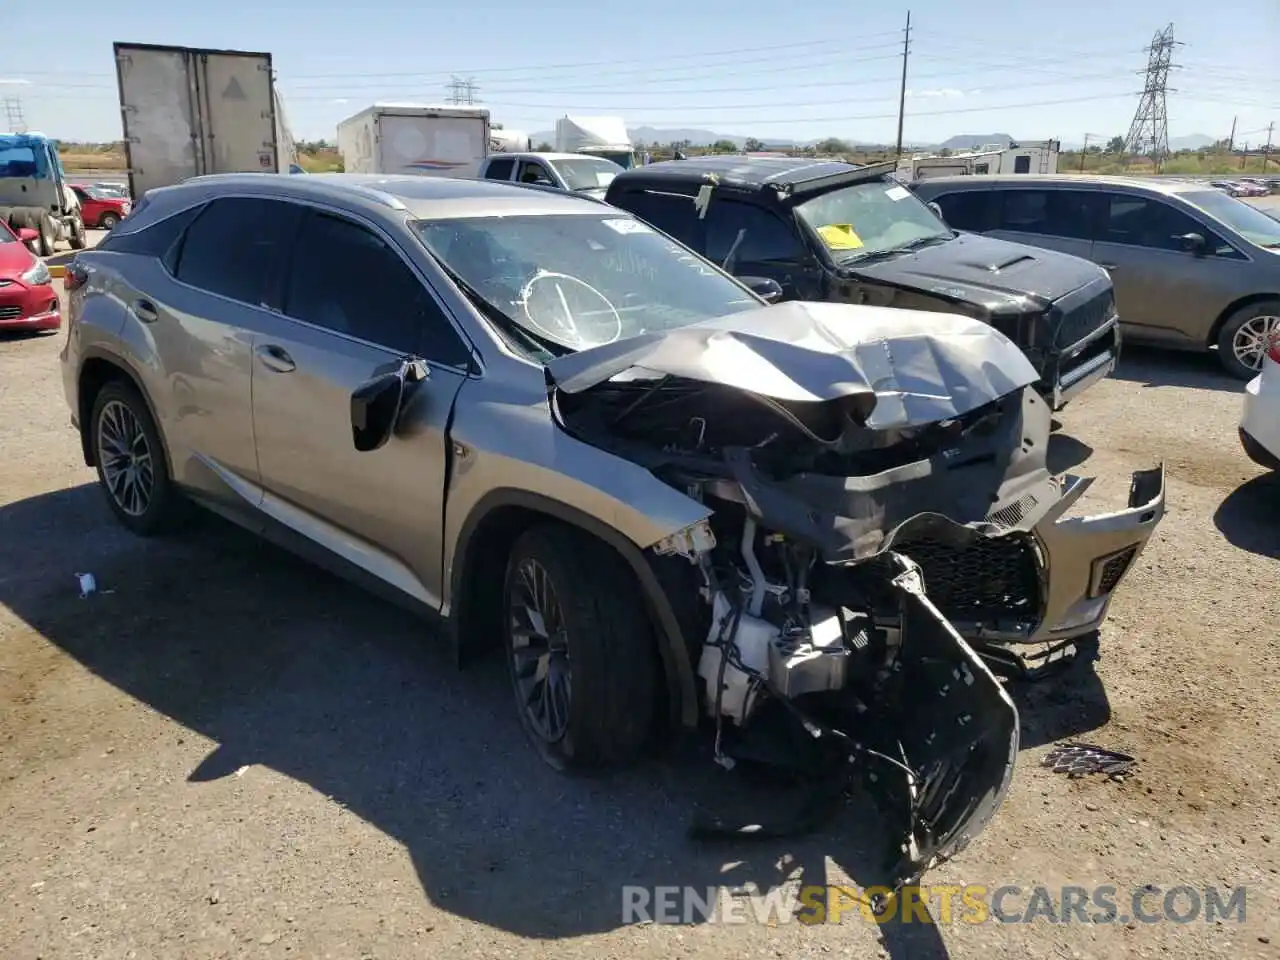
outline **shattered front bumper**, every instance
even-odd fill
[[[1165,473],[1163,465],[1133,474],[1126,509],[1077,518],[1065,516],[1094,482],[1092,478],[1063,476],[1061,497],[1030,531],[975,538],[970,544],[951,548],[938,544],[903,544],[897,547],[921,565],[928,593],[962,636],[988,660],[1029,676],[1075,654],[1076,641],[1093,633],[1104,620],[1112,597],[1140,554],[1165,512]]]

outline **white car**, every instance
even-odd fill
[[[1242,421],[1239,428],[1240,438],[1246,454],[1256,463],[1265,468],[1280,471],[1280,329],[1277,329],[1263,363],[1261,373],[1247,384]]]

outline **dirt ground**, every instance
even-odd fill
[[[960,857],[931,874],[931,883],[1019,885],[1004,910],[1025,910],[1033,887],[1114,885],[1122,914],[1133,892],[1153,884],[1149,910],[1174,886],[1246,888],[1246,921],[950,923],[891,922],[880,927],[847,913],[840,924],[623,924],[622,886],[858,882],[866,822],[852,815],[805,839],[697,847],[683,835],[695,791],[718,783],[704,761],[677,755],[607,780],[570,780],[545,769],[522,740],[499,662],[458,672],[418,620],[210,517],[181,540],[143,543],[114,524],[69,429],[56,360],[64,336],[0,339],[0,911],[0,953],[6,960],[163,958],[656,957],[1277,957],[1280,714],[1275,702],[1280,616],[1280,481],[1247,462],[1236,439],[1241,387],[1217,373],[1212,359],[1129,351],[1121,371],[1067,409],[1052,458],[1099,478],[1086,504],[1101,508],[1123,502],[1130,471],[1166,461],[1169,514],[1111,609],[1096,663],[1077,663],[1065,676],[1015,688],[1025,739],[1011,794],[989,829]],[[1138,756],[1142,769],[1129,781],[1070,780],[1038,766],[1050,743],[1077,735]],[[80,600],[75,574],[93,572],[100,592]]]

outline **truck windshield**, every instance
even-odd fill
[[[30,146],[16,142],[6,142],[4,137],[0,142],[0,177],[13,178],[38,178],[48,176],[46,164],[40,163],[36,151]]]
[[[419,222],[416,226],[430,252],[475,294],[537,343],[562,354],[654,331],[674,328],[762,306],[746,289],[664,235],[619,211],[604,210],[590,214],[474,217]]]
[[[797,215],[814,230],[837,262],[855,260],[869,255],[921,245],[927,242],[945,240],[953,235],[949,228],[907,188],[892,180],[886,179],[854,184],[825,193],[796,207]]]
[[[1253,243],[1266,248],[1280,248],[1280,221],[1245,202],[1221,192],[1213,191],[1196,191],[1182,194],[1183,198],[1198,207],[1206,213],[1230,227]]]
[[[601,158],[584,158],[553,160],[552,164],[564,179],[570,190],[576,191],[606,188],[618,174],[623,172],[623,168],[613,161]]]

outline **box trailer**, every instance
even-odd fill
[[[347,172],[373,174],[407,174],[433,176],[454,176],[477,165],[488,156],[491,144],[490,113],[484,108],[451,105],[376,103],[341,122],[337,128],[338,149]]]
[[[171,185],[196,175],[236,172],[285,172],[297,158],[274,85],[271,55],[267,53],[115,42],[114,47],[120,105],[131,192],[136,199],[153,187]]]
[[[581,153],[604,157],[628,169],[638,166],[639,161],[624,120],[620,117],[591,117],[567,115],[557,120],[555,131],[557,152],[568,153]]]

